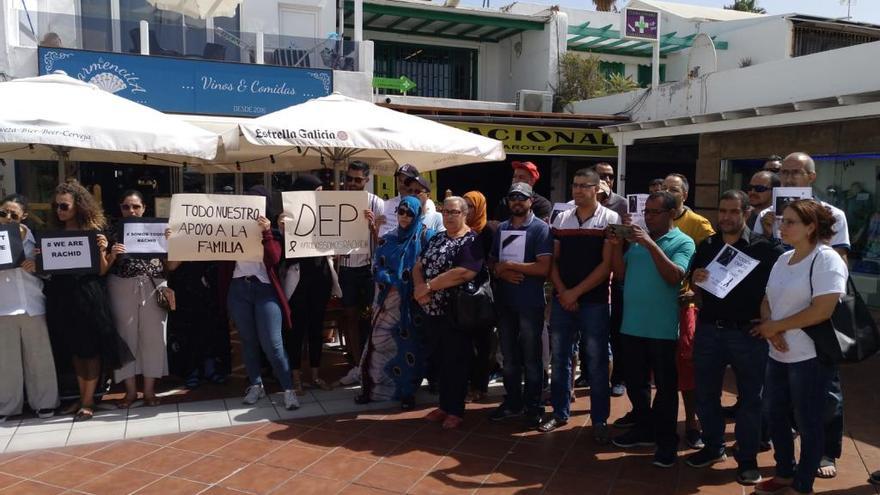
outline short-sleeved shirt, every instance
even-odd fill
[[[723,300],[706,291],[702,291],[702,306],[698,317],[701,321],[710,323],[722,320],[729,322],[747,322],[760,318],[760,308],[771,269],[778,258],[784,251],[781,244],[754,233],[746,228],[733,246],[748,256],[759,261],[759,265],[748,274],[745,279],[735,286]],[[722,234],[718,233],[701,242],[697,247],[692,265],[693,269],[706,268],[725,245]]]
[[[460,238],[451,238],[443,232],[432,237],[418,259],[422,263],[425,279],[429,280],[453,268],[461,267],[472,271],[479,272],[483,263],[483,255],[481,247],[475,241],[476,235],[472,230]],[[436,316],[445,314],[448,304],[450,293],[449,289],[433,291],[429,303],[423,307],[427,314]]]
[[[779,320],[792,316],[809,307],[814,297],[827,294],[845,294],[848,275],[846,264],[837,252],[827,246],[819,245],[812,253],[793,265],[789,264],[795,250],[789,251],[781,255],[773,267],[767,285],[766,293],[771,312],[771,320]],[[814,341],[801,329],[792,329],[782,333],[789,350],[781,353],[771,346],[770,357],[778,362],[793,363],[804,361],[816,357]],[[812,294],[811,290],[810,269],[813,264],[812,285]]]
[[[548,225],[530,212],[523,225],[516,227],[512,226],[509,220],[501,223],[495,235],[492,250],[492,257],[497,260],[500,252],[501,233],[505,231],[525,231],[525,238],[524,263],[532,263],[542,256],[553,256],[553,242]],[[530,308],[543,307],[545,303],[545,293],[543,288],[545,277],[537,276],[527,276],[518,284],[512,284],[503,280],[497,279],[498,297],[497,302],[511,308]]]
[[[623,318],[621,333],[632,336],[659,339],[674,340],[678,339],[679,321],[679,312],[678,297],[681,287],[681,283],[669,284],[663,279],[649,251],[641,245],[632,244],[624,255],[625,267]],[[654,241],[669,259],[683,270],[687,270],[695,251],[694,241],[676,227]]]
[[[372,257],[375,247],[371,235],[370,244],[370,252],[348,255],[339,256],[339,268],[352,268],[365,267],[369,267],[371,263]],[[373,193],[367,192],[368,196],[368,206],[376,218],[383,215],[385,211],[384,201],[379,197]],[[394,218],[396,219],[396,213]]]
[[[608,225],[621,223],[619,214],[599,204],[592,216],[582,220],[577,217],[577,207],[566,211],[557,215],[553,223],[552,233],[555,240],[559,242],[559,254],[556,261],[563,284],[568,288],[576,286],[589,276],[603,261],[603,249],[605,242],[605,231]],[[609,285],[607,280],[584,294],[578,299],[578,303],[609,303]]]
[[[838,208],[826,202],[818,201],[831,212],[835,222],[833,226],[834,234],[829,243],[831,247],[836,248],[851,249],[847,220],[844,212]],[[759,219],[755,224],[755,233],[764,234],[763,224],[760,220],[766,214],[774,211],[773,206],[767,208],[759,213]],[[781,238],[778,223],[774,227],[773,237],[778,239]]]

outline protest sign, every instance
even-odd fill
[[[364,211],[370,207],[367,193],[362,191],[291,191],[282,193],[285,255],[288,258],[369,253],[370,243],[370,234],[368,225],[364,217]]]
[[[525,259],[526,237],[526,231],[518,230],[502,230],[500,234],[500,250],[499,257],[500,261],[505,261],[523,263]]]
[[[168,259],[172,261],[208,261],[223,260],[246,261],[261,261],[263,257],[262,232],[256,220],[265,215],[266,201],[264,196],[225,195],[217,194],[174,194],[171,199],[169,226],[171,235],[168,240]]]
[[[50,231],[50,232],[36,232],[37,247],[41,250],[40,255],[36,257],[37,273],[44,274],[95,274],[99,272],[99,254],[96,231]]]
[[[551,225],[553,224],[557,216],[563,212],[572,209],[577,206],[572,203],[554,203],[553,208],[551,213],[550,224]]]
[[[644,211],[646,202],[649,196],[648,194],[627,194],[627,212],[631,218],[631,223],[639,226],[643,229],[646,229],[644,218]]]
[[[752,258],[730,245],[726,244],[706,268],[709,273],[708,280],[695,284],[718,298],[723,299],[734,288],[755,268],[759,265],[759,261]]]
[[[9,223],[7,224],[0,224],[0,270],[18,267],[24,259],[20,224],[14,223]]]
[[[778,187],[773,188],[772,197],[774,208],[774,212],[777,217],[781,217],[787,204],[794,201],[802,199],[812,199],[813,195],[811,187]]]
[[[125,255],[131,257],[141,257],[152,258],[167,254],[167,241],[165,237],[165,230],[169,224],[166,218],[143,218],[131,217],[122,220],[120,227],[121,231],[120,241],[125,247]]]

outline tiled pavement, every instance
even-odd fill
[[[490,424],[486,419],[494,404],[470,404],[462,430],[447,432],[421,419],[429,407],[405,413],[390,409],[335,414],[334,407],[350,408],[352,391],[316,392],[298,413],[300,417],[288,418],[267,402],[251,410],[243,409],[237,399],[134,409],[123,420],[119,412],[108,412],[89,423],[71,424],[63,418],[39,424],[29,420],[16,426],[4,425],[2,432],[15,431],[0,458],[0,494],[214,494],[269,493],[280,494],[444,494],[467,493],[492,494],[744,494],[752,491],[733,483],[735,464],[732,460],[698,471],[682,464],[666,471],[650,466],[651,450],[624,452],[612,446],[598,448],[592,441],[586,399],[578,399],[570,425],[548,435],[522,430],[514,424]],[[847,399],[847,435],[838,479],[817,481],[817,492],[852,495],[878,493],[864,481],[870,470],[880,469],[880,402],[875,379],[880,368],[877,361],[844,370]],[[114,439],[90,444],[88,429],[102,429],[108,425],[121,433]],[[612,418],[626,412],[626,398],[613,399]],[[772,457],[768,452],[758,459],[765,475],[771,475]],[[46,439],[67,436],[66,445],[46,448]],[[22,447],[42,450],[9,452]]]

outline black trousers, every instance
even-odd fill
[[[439,316],[425,315],[428,333],[433,339],[433,344],[437,346],[432,353],[439,386],[439,401],[440,409],[451,415],[462,416],[465,410],[465,402],[473,352],[473,336],[469,333],[453,327],[446,316]]]
[[[678,395],[678,376],[676,363],[677,341],[673,340],[644,338],[621,334],[621,344],[625,360],[624,377],[627,387],[627,394],[632,404],[636,430],[641,436],[654,438],[660,450],[676,452],[678,443],[677,422],[679,402]],[[653,374],[656,393],[652,405],[650,379]]]
[[[326,308],[331,296],[332,279],[321,277],[311,277],[307,279],[302,277],[289,301],[292,321],[292,330],[289,334],[285,333],[284,342],[292,370],[301,370],[302,364],[303,342],[307,339],[308,348],[309,366],[313,368],[320,368],[323,345],[323,325]]]

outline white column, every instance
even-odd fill
[[[255,44],[255,64],[264,64],[264,57],[265,53],[264,46],[264,33],[262,32],[255,33],[256,37]]]
[[[359,42],[363,41],[363,0],[354,0],[354,41]]]
[[[618,178],[616,185],[616,193],[622,196],[625,196],[626,176],[626,147],[624,137],[622,133],[618,133],[614,137],[618,152],[617,168]]]
[[[141,20],[139,24],[140,34],[140,54],[145,55],[150,55],[149,38],[149,23],[145,20]]]

